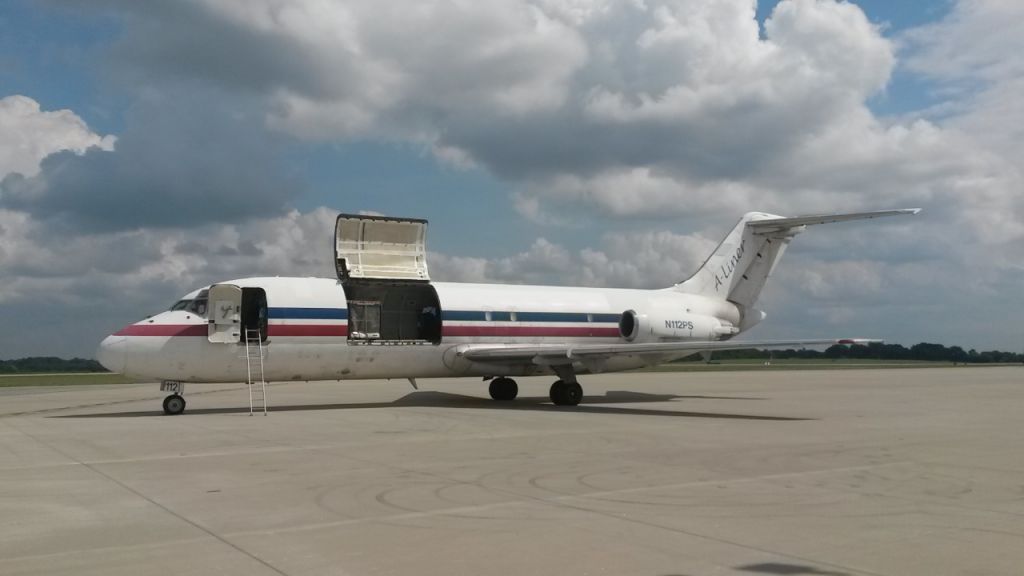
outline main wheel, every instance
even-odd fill
[[[551,400],[555,405],[564,406],[573,406],[578,405],[583,395],[582,388],[577,382],[566,382],[559,380],[552,384],[549,392]]]
[[[565,400],[564,405],[575,406],[581,402],[583,395],[583,391],[581,385],[576,382],[566,383],[566,386],[564,400]]]
[[[186,406],[186,402],[184,398],[177,394],[173,394],[166,397],[163,402],[163,409],[166,415],[177,415],[183,413]]]
[[[502,377],[493,379],[489,386],[489,393],[494,400],[501,401],[510,401],[516,399],[518,392],[518,386],[516,382],[509,378]]]

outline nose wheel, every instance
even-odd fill
[[[501,401],[510,401],[516,399],[518,392],[518,385],[512,378],[500,377],[491,380],[489,387],[489,393],[494,400]]]
[[[178,415],[184,412],[186,405],[185,399],[180,394],[171,394],[164,399],[163,404],[163,409],[166,415]]]
[[[583,396],[582,388],[578,382],[566,382],[561,379],[552,384],[549,394],[553,404],[560,406],[575,406],[579,404]]]

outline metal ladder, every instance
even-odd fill
[[[268,410],[267,406],[266,383],[264,376],[263,350],[260,329],[246,329],[245,334],[245,341],[247,368],[250,409],[250,416],[261,406],[265,416]]]

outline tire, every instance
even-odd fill
[[[573,382],[569,383],[559,380],[552,384],[550,391],[550,397],[552,402],[558,406],[577,406],[581,400],[583,395],[582,388],[578,383]]]
[[[497,401],[510,401],[516,399],[518,392],[518,385],[513,379],[501,377],[492,380],[489,386],[489,392],[492,398]]]
[[[565,384],[567,385],[564,394],[564,405],[573,406],[577,406],[581,401],[583,397],[583,391],[581,385],[575,382]]]
[[[551,385],[549,392],[550,399],[554,405],[564,405],[565,401],[565,391],[566,385],[563,381],[559,380]]]
[[[186,402],[184,398],[177,394],[173,394],[166,397],[163,402],[163,409],[166,415],[178,415],[184,412],[186,406]]]

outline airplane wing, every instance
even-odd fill
[[[819,339],[815,340],[711,341],[689,341],[630,344],[626,343],[600,344],[515,345],[505,346],[483,345],[469,345],[459,350],[458,354],[471,361],[500,364],[520,364],[528,362],[540,365],[559,365],[570,364],[575,361],[590,361],[619,356],[670,354],[680,352],[698,352],[753,348],[847,344],[863,344],[881,341],[873,339]]]

